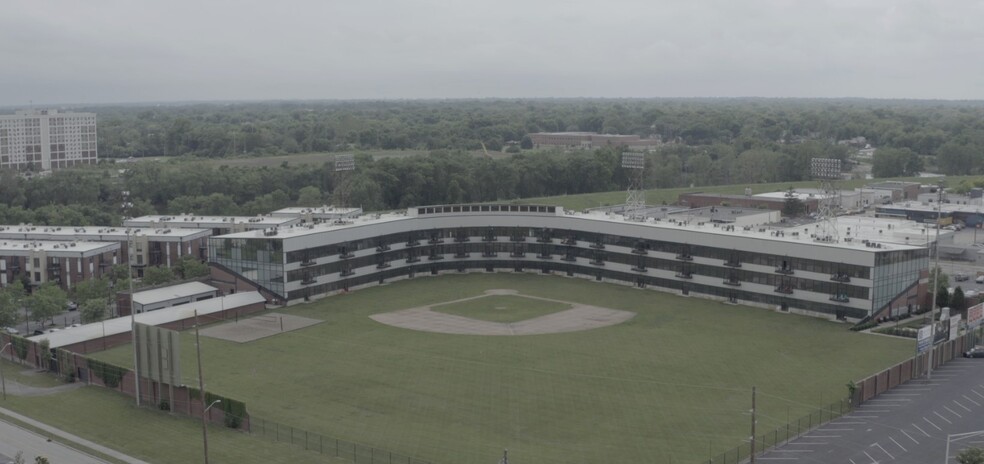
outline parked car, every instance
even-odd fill
[[[77,303],[70,301],[66,302],[66,307],[68,311],[74,311],[78,309],[78,307]]]
[[[954,275],[954,280],[960,282],[969,280],[969,276],[966,274],[960,273],[958,273]]]
[[[19,334],[19,330],[13,327],[5,327],[4,330],[9,333],[12,334]]]
[[[975,280],[975,282],[980,284],[984,284],[984,275],[979,275]]]
[[[45,333],[44,331],[40,329],[37,329],[33,331],[33,335],[42,335]]]
[[[984,358],[984,347],[977,346],[971,349],[965,352],[964,352],[963,356],[967,358]]]

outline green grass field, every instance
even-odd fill
[[[508,323],[526,320],[572,308],[570,304],[547,301],[512,295],[491,295],[475,299],[432,306],[430,310],[487,321]]]
[[[113,391],[98,387],[87,387],[50,396],[28,397],[8,396],[3,406],[55,427],[151,463],[160,464],[183,464],[203,461],[201,421],[183,416],[171,416],[151,408],[135,408],[132,399]],[[275,443],[257,438],[217,425],[209,426],[210,462],[221,463],[334,463],[339,464],[348,462],[293,448],[283,443]]]
[[[289,313],[325,320],[322,324],[244,344],[205,338],[201,339],[208,389],[244,401],[255,416],[441,463],[487,463],[496,461],[506,447],[516,462],[559,463],[637,462],[696,463],[738,445],[748,434],[752,385],[757,387],[760,433],[847,395],[845,384],[906,358],[914,349],[910,341],[850,332],[845,324],[629,287],[554,276],[501,273],[420,278],[357,291],[287,308]],[[410,331],[373,322],[368,315],[481,295],[487,289],[515,289],[524,294],[637,312],[638,316],[623,324],[584,332],[514,337],[450,335]],[[186,383],[195,383],[193,334],[185,332],[182,347]],[[127,366],[133,357],[127,345],[96,356]]]

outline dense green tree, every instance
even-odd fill
[[[962,450],[956,457],[957,464],[984,464],[984,449],[973,447]]]
[[[107,303],[105,299],[88,299],[90,300],[85,300],[80,304],[79,309],[81,322],[84,324],[98,322],[106,318],[107,310]]]
[[[110,287],[111,282],[109,278],[104,277],[93,279],[88,279],[77,283],[73,288],[71,294],[73,300],[80,303],[85,301],[98,299],[105,302],[109,299],[111,290]]]
[[[793,218],[801,216],[806,210],[805,204],[796,196],[789,196],[785,199],[781,213],[785,217]]]
[[[27,304],[31,315],[31,319],[43,325],[55,316],[65,310],[68,299],[67,294],[56,284],[48,282],[42,285],[35,290],[27,300]]]
[[[23,307],[25,295],[23,287],[15,284],[0,288],[0,328],[16,325],[21,319],[21,311]]]
[[[957,286],[954,291],[950,298],[949,305],[953,313],[961,313],[967,309],[967,302],[965,297],[964,292],[960,286]]]
[[[922,159],[918,154],[907,148],[898,149],[892,148],[884,148],[876,151],[873,158],[872,167],[872,175],[877,178],[888,177],[911,176],[917,176],[923,169],[923,164]]]
[[[143,277],[141,281],[142,285],[147,286],[154,286],[168,283],[174,281],[176,277],[172,269],[164,267],[147,267],[144,271]]]
[[[310,185],[300,188],[297,203],[298,206],[316,207],[324,204],[322,192],[318,187]]]
[[[198,259],[190,255],[184,255],[174,268],[174,272],[183,279],[192,279],[209,275],[209,267]]]

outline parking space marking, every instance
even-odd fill
[[[934,427],[938,430],[942,432],[942,429],[934,423],[930,421],[926,418],[924,416],[924,420]]]
[[[913,423],[912,425],[918,430],[922,433],[927,437],[931,437],[931,436],[917,425]]]
[[[979,407],[982,405],[966,395],[962,395],[965,399],[969,401]]]
[[[971,389],[972,392],[979,396],[983,399],[984,399],[984,395],[983,395],[975,390],[977,389]]]
[[[878,448],[887,455],[893,460],[895,459],[893,455],[892,455],[879,444],[877,442],[873,444],[872,443],[871,447],[876,447]]]
[[[956,412],[945,405],[942,407],[959,418],[962,418],[962,416]]]
[[[960,403],[956,400],[953,400],[953,402],[959,406],[964,409],[968,412],[972,412],[973,411],[969,408]]]
[[[878,463],[867,451],[863,451],[864,454],[871,460],[872,464],[876,464]]]
[[[902,433],[912,441],[918,445],[920,443],[916,440],[904,430],[901,430]]]
[[[889,439],[895,443],[899,448],[903,450],[903,452],[907,452],[906,448],[905,448],[894,439],[893,437],[889,437]]]
[[[951,421],[942,415],[935,411],[933,411],[935,415],[942,419],[948,423],[952,425],[952,421]],[[942,431],[942,429],[939,430]]]

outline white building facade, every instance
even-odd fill
[[[824,317],[861,319],[888,311],[915,311],[924,301],[929,248],[902,244],[885,244],[856,240],[833,243],[816,241],[803,232],[701,222],[666,220],[631,221],[615,215],[571,213],[553,205],[483,205],[414,206],[404,213],[364,216],[345,224],[327,224],[244,232],[209,238],[209,261],[249,280],[288,301],[297,301],[398,279],[452,272],[531,272],[572,276],[658,289]]]
[[[61,113],[56,110],[21,110],[12,115],[0,115],[0,169],[19,169],[50,170],[67,168],[79,165],[94,164],[98,161],[96,118],[95,113]]]

